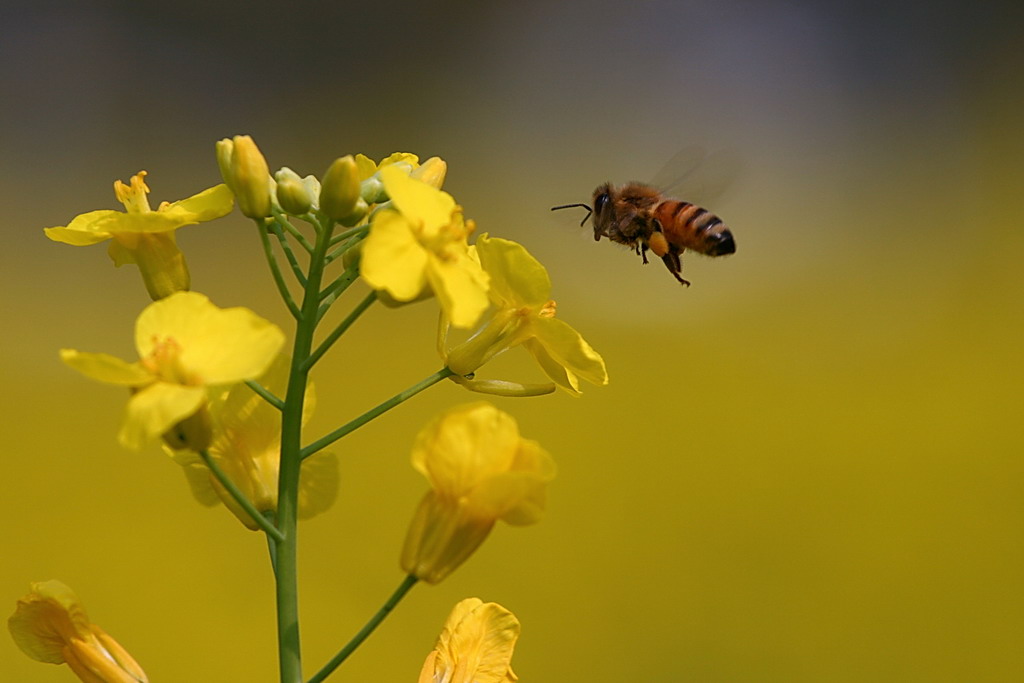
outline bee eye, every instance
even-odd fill
[[[609,196],[607,192],[599,194],[594,201],[594,212],[600,214],[604,209],[607,205],[609,200]]]

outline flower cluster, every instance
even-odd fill
[[[247,529],[263,531],[268,541],[277,597],[278,640],[282,681],[303,680],[298,632],[296,524],[331,507],[341,485],[337,458],[322,449],[446,377],[474,392],[507,396],[536,396],[561,390],[578,397],[582,380],[599,386],[608,382],[604,361],[575,329],[558,317],[547,270],[518,242],[482,234],[471,244],[476,225],[443,186],[449,169],[443,159],[397,152],[377,162],[362,154],[338,156],[320,178],[283,167],[274,172],[251,137],[240,135],[216,143],[216,159],[224,182],[181,201],[149,208],[145,170],[113,186],[126,211],[94,210],[44,232],[49,239],[79,246],[107,241],[115,265],[136,264],[151,300],[136,318],[134,337],[138,360],[70,349],[60,350],[63,362],[86,377],[129,390],[117,440],[135,451],[160,438],[167,455],[182,467],[194,497],[204,506],[223,504]],[[500,519],[515,527],[533,524],[544,515],[547,489],[556,472],[553,459],[536,441],[521,437],[515,418],[489,403],[478,402],[442,410],[414,439],[411,464],[431,485],[413,514],[399,558],[404,583],[379,614],[309,681],[319,683],[335,669],[414,584],[441,582],[474,553]],[[444,366],[429,377],[312,442],[303,436],[316,402],[311,373],[322,357],[375,301],[394,308],[433,299],[439,308],[438,349]],[[275,324],[244,307],[221,308],[191,288],[191,277],[175,238],[176,229],[226,216],[235,204],[254,223],[279,295],[296,324],[290,351],[285,353],[286,333]],[[31,658],[65,664],[86,683],[145,683],[146,674],[122,647],[88,619],[74,592],[58,581],[36,583],[8,621],[13,638]],[[423,667],[419,683],[506,683],[517,680],[509,665],[520,626],[514,615],[500,605],[473,598],[457,603]],[[476,377],[479,369],[496,356],[521,345],[535,360],[548,381],[532,384]],[[356,281],[365,284],[366,295],[329,332],[322,326],[329,311]]]

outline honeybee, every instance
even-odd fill
[[[555,206],[552,210],[579,207],[587,209],[588,213],[581,222],[581,227],[592,215],[595,241],[605,237],[612,241],[633,248],[646,265],[648,249],[662,259],[671,274],[683,285],[691,284],[681,276],[681,255],[685,249],[711,256],[720,256],[735,253],[735,243],[732,233],[719,217],[693,203],[665,197],[662,192],[652,186],[635,182],[616,187],[607,182],[594,189],[592,206],[580,203]]]

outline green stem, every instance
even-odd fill
[[[246,380],[245,383],[248,386],[257,394],[271,405],[279,410],[284,410],[284,402],[263,386],[258,382],[254,380]]]
[[[262,245],[276,285],[282,298],[292,315],[298,320],[302,314],[292,296],[283,277],[271,244],[269,238],[268,229],[266,221],[257,221]]]
[[[359,263],[356,261],[349,265],[350,266],[327,287],[320,293],[321,303],[318,314],[318,319],[322,319],[336,299],[358,278]]]
[[[332,262],[364,239],[369,230],[368,226],[363,226],[350,230],[351,236],[330,252],[327,254],[327,264]]]
[[[268,536],[267,535],[268,549],[273,572],[276,578],[277,570],[277,541]],[[272,511],[267,511],[265,514],[265,518],[272,524],[276,524],[276,514]]]
[[[271,229],[277,238],[286,257],[291,267],[293,274],[300,285],[304,287],[306,283],[306,278],[286,236],[282,230],[280,222],[274,221],[271,226]]]
[[[369,224],[363,224],[344,231],[334,236],[331,241],[331,246],[334,246],[348,239],[353,236],[367,233],[369,229]]]
[[[330,243],[332,223],[328,222],[317,230],[316,243],[312,251],[302,307],[297,317],[296,332],[284,409],[282,413],[282,431],[279,470],[277,520],[284,539],[277,544],[276,588],[279,653],[281,683],[301,683],[302,677],[298,611],[297,562],[297,523],[299,482],[302,457],[301,439],[303,407],[308,380],[307,362],[312,346],[319,304],[319,295],[325,264],[325,256]]]
[[[321,343],[306,361],[305,370],[309,371],[329,349],[347,330],[360,316],[371,305],[377,300],[377,295],[376,291],[371,291],[349,314]]]
[[[300,453],[303,460],[339,439],[343,437],[434,384],[455,374],[450,368],[445,367],[415,385],[399,393],[346,424],[305,447]]]
[[[417,577],[408,574],[400,585],[379,610],[349,642],[326,664],[307,683],[320,683],[328,677],[347,657],[351,655],[387,616],[408,592],[418,581]]]
[[[273,214],[276,221],[281,227],[292,235],[306,251],[312,254],[314,247],[307,239],[303,233],[293,225],[288,219],[286,214],[274,211]]]
[[[282,532],[269,521],[254,506],[210,455],[206,449],[201,449],[198,454],[216,478],[232,497],[265,533],[274,541],[279,542],[285,538]]]

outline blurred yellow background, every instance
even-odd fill
[[[808,2],[327,3],[53,2],[3,11],[0,46],[3,222],[3,424],[6,537],[0,599],[10,612],[31,581],[59,578],[77,590],[93,618],[134,654],[153,681],[275,681],[273,585],[263,540],[221,509],[194,504],[180,470],[155,447],[138,455],[115,443],[124,392],[84,380],[57,361],[61,346],[130,356],[134,318],[148,301],[137,271],[113,268],[102,246],[79,249],[47,241],[40,230],[91,209],[116,207],[110,183],[146,168],[154,202],[182,198],[219,181],[212,147],[218,138],[250,132],[272,164],[318,174],[343,153],[441,155],[450,162],[447,187],[483,231],[520,241],[550,269],[560,314],[605,356],[612,382],[583,395],[495,401],[553,453],[560,467],[545,521],[533,528],[498,527],[478,553],[440,586],[419,586],[333,680],[413,681],[452,604],[469,595],[504,604],[524,623],[513,666],[524,681],[1012,681],[1024,670],[1022,347],[1024,328],[1021,11],[980,10],[974,4],[834,9]],[[417,429],[441,409],[479,397],[444,382],[338,444],[344,480],[337,506],[301,527],[300,583],[304,661],[310,675],[371,615],[402,579],[396,561],[406,525],[426,484],[407,462]],[[629,250],[591,241],[575,213],[550,214],[552,205],[586,200],[597,183],[650,179],[674,152],[692,143],[734,155],[744,171],[712,209],[730,223],[739,248],[729,259],[684,258],[685,290],[657,262],[645,268]],[[371,308],[315,374],[320,402],[309,433],[325,432],[436,370],[434,303],[394,310]],[[179,232],[196,288],[222,306],[246,305],[286,327],[251,224],[236,215]],[[0,681],[70,681],[69,670],[32,662],[0,636]],[[540,375],[516,350],[481,374],[531,381]]]

